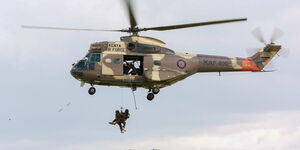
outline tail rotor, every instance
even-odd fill
[[[275,28],[273,31],[272,35],[270,39],[271,43],[275,43],[276,41],[284,36],[284,32],[278,28]]]
[[[270,40],[266,40],[264,37],[262,30],[258,27],[259,28],[255,28],[252,32],[252,34],[259,42],[264,44],[264,47],[262,48],[257,48],[247,49],[247,53],[249,57],[253,59],[253,60],[261,70],[264,70],[265,67],[267,67],[267,69],[273,69],[275,68],[273,63],[274,57],[276,60],[276,56],[281,56],[284,58],[288,57],[289,52],[288,49],[281,49],[281,45],[278,45],[274,43],[279,39],[283,37],[284,33],[283,31],[277,28],[274,29],[271,35]]]
[[[275,44],[277,40],[278,40],[284,36],[284,32],[280,29],[279,28],[275,28],[272,33],[269,41],[271,42],[268,44],[267,40],[265,40],[263,33],[260,27],[256,27],[252,32],[252,34],[259,42],[264,44],[265,46],[265,48],[264,49],[268,47],[270,45]],[[286,58],[288,57],[290,53],[289,49],[285,48],[282,48],[277,54],[277,56],[284,57],[282,58]],[[249,57],[253,55],[257,52],[263,48],[251,48],[246,50]]]
[[[265,39],[262,31],[260,27],[255,28],[252,32],[252,34],[257,40],[265,45],[267,45],[267,43]]]
[[[262,31],[260,27],[255,28],[252,32],[252,34],[257,40],[265,45],[268,45],[268,43],[265,39]],[[275,28],[272,33],[270,40],[269,40],[271,44],[274,44],[276,41],[284,36],[284,32],[280,29],[279,28]]]

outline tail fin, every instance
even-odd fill
[[[263,70],[265,66],[267,66],[270,62],[275,55],[276,57],[276,55],[279,51],[281,49],[281,45],[277,45],[273,43],[270,44],[269,44],[264,48],[262,49],[252,56],[251,57],[252,59],[260,70]]]

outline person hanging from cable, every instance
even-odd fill
[[[109,124],[114,125],[118,124],[118,125],[122,134],[123,133],[125,132],[122,123],[121,125],[122,119],[122,118],[121,114],[119,110],[116,110],[115,113],[115,119],[111,122],[109,122]]]
[[[127,119],[131,118],[130,117],[130,114],[128,109],[125,109],[125,112],[122,112],[121,110],[122,117],[123,129],[125,130],[126,123]]]
[[[114,125],[118,124],[118,125],[122,134],[123,133],[126,131],[125,128],[126,124],[126,120],[130,117],[129,111],[127,108],[124,113],[121,109],[121,112],[118,110],[115,111],[115,119],[111,122],[109,122],[109,124]]]

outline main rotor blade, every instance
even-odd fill
[[[135,18],[135,16],[132,5],[131,0],[125,0],[125,1],[127,8],[129,18],[130,22],[130,26],[132,29],[136,27],[137,26],[137,22]]]
[[[52,27],[36,26],[29,26],[23,25],[20,27],[28,29],[39,29],[54,30],[65,30],[80,31],[102,31],[117,32],[125,32],[122,30],[110,30],[94,29],[86,29],[74,28],[70,28],[56,27]]]
[[[201,26],[211,25],[218,24],[229,23],[234,22],[247,21],[247,18],[242,18],[238,19],[222,20],[206,22],[194,23],[188,24],[174,25],[166,26],[154,27],[146,28],[142,29],[145,31],[150,30],[162,31],[178,29],[194,27]]]

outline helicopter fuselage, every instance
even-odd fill
[[[128,36],[130,37],[122,37],[121,41],[113,42],[100,42],[92,44],[86,57],[76,63],[71,70],[72,75],[83,83],[88,83],[92,85],[120,86],[131,87],[141,87],[149,89],[155,87],[162,88],[171,85],[192,75],[199,72],[223,72],[246,71],[261,71],[261,69],[251,58],[228,57],[197,54],[192,54],[179,52],[175,52],[167,48],[165,44],[161,41],[150,37]]]

